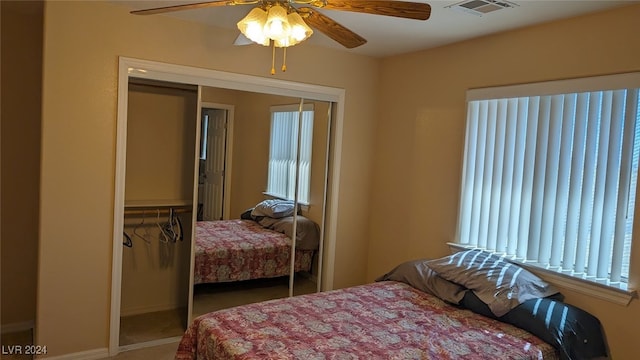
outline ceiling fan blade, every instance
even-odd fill
[[[235,40],[233,44],[233,45],[240,46],[255,44],[256,43],[252,41],[245,36],[241,33],[240,33]]]
[[[308,7],[303,7],[298,9],[306,23],[310,26],[318,30],[337,42],[350,49],[366,44],[367,40],[338,23],[332,19]]]
[[[234,4],[233,0],[218,0],[214,1],[211,1],[178,5],[138,10],[131,11],[131,14],[142,15],[150,15],[178,11],[211,7],[223,6],[230,5]]]
[[[327,0],[325,5],[324,1],[315,1],[311,3],[314,6],[326,9],[333,10],[347,11],[364,13],[378,15],[390,16],[413,19],[420,20],[425,20],[429,19],[431,12],[431,5],[423,3],[400,1],[374,0]]]

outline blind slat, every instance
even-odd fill
[[[594,201],[591,234],[589,245],[589,251],[587,267],[587,277],[596,277],[598,254],[600,249],[604,215],[606,185],[607,171],[606,173],[609,148],[609,138],[611,126],[611,122],[604,120],[610,118],[612,102],[612,94],[609,92],[604,92],[602,98],[600,109],[600,133],[597,154],[597,167],[595,185]]]
[[[547,157],[550,120],[550,97],[540,97],[539,107],[536,116],[539,120],[538,125],[538,133],[535,157],[536,157],[533,178],[531,212],[531,216],[526,259],[537,262],[539,254],[541,237],[544,199],[544,181],[547,169],[544,161]]]
[[[597,156],[597,147],[599,134],[600,120],[599,114],[601,99],[601,93],[591,93],[589,99],[588,121],[586,150],[584,163],[583,182],[581,205],[581,211],[579,225],[578,242],[576,248],[576,257],[573,271],[577,274],[585,273],[590,239],[590,231],[592,223],[593,214],[595,181]]]
[[[518,242],[516,252],[516,258],[526,260],[528,244],[532,202],[532,194],[536,153],[538,119],[539,97],[533,97],[528,100],[527,105],[527,128],[526,143],[524,149],[524,165],[523,182],[521,196],[521,209],[519,217]]]
[[[545,169],[544,178],[544,187],[542,191],[542,196],[543,200],[542,204],[541,225],[538,254],[535,260],[542,265],[546,266],[550,264],[552,242],[554,241],[553,234],[554,225],[555,221],[559,215],[556,211],[558,201],[557,197],[558,191],[561,139],[563,123],[564,95],[550,96],[548,100],[548,105],[545,109],[549,124],[546,159],[544,162],[540,162]]]
[[[559,164],[557,180],[557,186],[556,205],[552,239],[549,265],[553,268],[560,268],[562,264],[561,262],[565,233],[566,235],[567,215],[569,204],[569,182],[572,175],[571,173],[572,151],[574,137],[576,106],[577,94],[568,94],[563,97],[562,126],[562,132],[560,138]]]
[[[503,154],[504,152],[502,183],[503,183],[499,213],[498,235],[496,245],[496,250],[501,253],[507,253],[507,247],[510,237],[509,230],[512,217],[510,213],[512,209],[511,205],[512,201],[514,172],[514,167],[516,148],[517,128],[518,103],[517,99],[510,99],[502,102],[503,106],[505,127]]]
[[[585,151],[587,138],[588,112],[589,97],[588,93],[577,94],[576,101],[576,112],[574,120],[575,127],[574,132],[573,148],[571,154],[572,163],[571,164],[568,204],[565,241],[563,253],[562,267],[564,271],[573,271],[573,266],[576,256],[576,247],[579,238],[578,234],[580,218],[580,212],[582,201],[583,172],[585,161]]]

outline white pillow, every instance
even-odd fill
[[[289,200],[269,199],[270,200],[265,200],[257,204],[252,211],[251,214],[253,217],[257,217],[264,216],[274,218],[280,218],[294,215],[293,214],[294,208],[294,202]]]

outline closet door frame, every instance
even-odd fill
[[[342,137],[344,114],[345,89],[292,82],[283,80],[246,75],[125,57],[119,58],[115,179],[112,275],[109,341],[109,356],[115,356],[120,352],[119,341],[122,270],[122,253],[124,214],[128,94],[129,77],[142,78],[194,85],[256,92],[332,102],[336,104],[333,129],[334,135],[331,159],[330,180],[331,192],[326,212],[325,225],[324,250],[320,289],[331,290],[333,286],[337,223],[337,210],[339,191]],[[192,232],[191,244],[190,287],[189,302],[192,303],[193,273],[194,232]],[[197,189],[194,189],[194,215],[197,210]],[[201,90],[198,92],[198,108],[201,104]],[[195,229],[195,216],[191,218]],[[194,149],[194,156],[198,156],[197,149]],[[198,122],[197,131],[201,130]]]

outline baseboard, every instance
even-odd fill
[[[34,326],[35,323],[32,319],[31,321],[22,322],[18,323],[4,324],[1,327],[1,334],[3,334],[19,332],[31,330],[35,327]]]
[[[38,357],[38,359],[55,360],[92,360],[105,359],[109,358],[109,353],[107,348],[100,348],[102,349],[97,349],[80,352],[50,357]]]
[[[149,306],[147,305],[138,307],[122,308],[120,314],[121,318],[122,317],[137,315],[144,314],[148,313],[172,310],[176,309],[187,308],[187,304],[182,305],[175,303],[173,304],[162,304]]]

